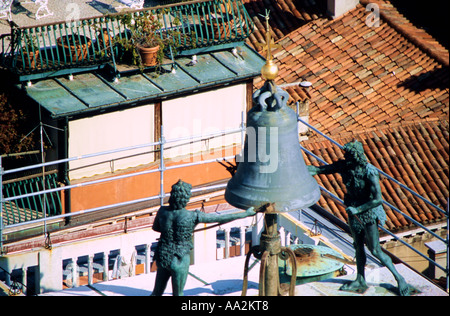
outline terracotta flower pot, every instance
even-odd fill
[[[151,48],[144,47],[140,45],[137,45],[138,50],[140,54],[142,60],[142,64],[145,66],[154,66],[158,64],[158,59],[157,57],[160,46],[150,47]]]
[[[33,51],[28,52],[24,50],[23,53],[24,64],[24,68],[28,70],[29,69],[34,69],[36,68],[39,56],[39,50]]]
[[[206,19],[206,31],[208,34],[210,39],[219,40],[226,40],[230,38],[241,34],[242,30],[240,25],[237,25],[234,19],[234,13],[232,12],[237,12],[237,8],[235,6],[233,10],[233,4],[227,1],[223,1],[220,5],[220,9],[218,13],[218,17],[208,16]]]
[[[92,43],[91,39],[81,35],[67,35],[69,36],[64,36],[57,39],[57,44],[60,56],[60,60],[64,62],[64,54],[67,62],[73,62],[82,61],[87,58],[88,49],[91,47]]]
[[[210,21],[206,21],[207,31],[210,37],[210,39],[219,40],[225,40],[229,38],[230,36],[234,36],[238,34],[240,30],[238,26],[237,33],[235,30],[235,24],[234,20],[226,21],[228,20],[221,20],[217,21],[214,19]]]
[[[110,37],[108,29],[104,28],[101,32],[98,33],[97,38],[100,45],[100,49],[105,49],[110,47]],[[111,39],[112,41],[112,36]]]

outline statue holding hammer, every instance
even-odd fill
[[[221,215],[204,213],[200,211],[189,211],[185,209],[191,196],[191,185],[180,180],[172,186],[172,188],[168,206],[162,206],[158,211],[153,225],[153,229],[161,234],[155,254],[155,260],[158,268],[153,292],[152,296],[161,296],[165,289],[170,278],[172,279],[173,296],[182,296],[189,270],[190,260],[190,252],[193,248],[192,239],[192,235],[197,224],[202,223],[218,223],[222,224],[246,217],[255,215],[256,213],[252,207],[242,212]]]
[[[338,173],[342,176],[342,180],[346,187],[346,192],[344,198],[344,203],[347,207],[346,210],[349,215],[349,224],[354,242],[356,254],[357,275],[356,280],[343,285],[340,290],[362,293],[368,288],[365,279],[365,272],[366,256],[364,248],[365,241],[368,248],[375,257],[380,260],[383,265],[387,267],[394,276],[398,284],[398,291],[401,296],[406,296],[410,295],[411,289],[404,279],[396,270],[390,258],[381,248],[379,241],[378,222],[382,225],[386,222],[386,215],[382,206],[382,196],[379,181],[379,174],[377,169],[368,163],[362,144],[356,140],[348,143],[344,147],[344,160],[339,160],[331,164],[318,167],[314,166],[307,166],[311,175]]]

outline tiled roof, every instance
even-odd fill
[[[334,138],[342,145],[355,138],[363,143],[366,155],[370,163],[444,210],[448,199],[449,177],[449,122],[443,121],[429,122],[377,129],[356,135]],[[438,211],[382,175],[380,183],[384,200],[422,224],[434,223],[444,219],[443,215]],[[329,163],[343,159],[343,151],[327,140],[316,139],[304,143],[305,148]],[[345,188],[339,175],[320,175],[315,177],[322,186],[343,200]],[[398,213],[385,206],[384,207],[388,216],[387,227],[392,230],[409,228],[412,223]],[[318,204],[345,222],[347,215],[344,208],[323,194]],[[319,165],[317,160],[305,154],[305,163]]]
[[[280,69],[277,84],[292,83],[306,80],[314,84],[308,93],[298,86],[286,88],[291,97],[290,104],[310,98],[308,123],[343,144],[355,138],[363,142],[368,159],[373,164],[441,208],[445,210],[449,193],[449,126],[448,122],[449,108],[449,86],[448,51],[424,31],[415,27],[387,1],[376,1],[380,7],[381,18],[379,28],[366,25],[367,12],[365,7],[369,1],[362,0],[360,5],[343,16],[334,20],[318,15],[292,31],[286,30],[285,36],[276,38],[281,47],[272,51]],[[383,176],[381,182],[384,199],[417,221],[427,224],[442,220],[442,215]],[[329,163],[343,157],[340,149],[314,133],[303,145]],[[337,175],[315,176],[319,183],[342,199],[345,188]],[[411,223],[385,206],[389,219],[386,226],[391,229],[404,229],[410,227]],[[346,220],[347,215],[343,207],[335,203],[324,195],[318,203],[340,219]],[[306,163],[312,163],[314,159],[306,157]],[[258,81],[254,84],[258,87],[263,83]],[[270,0],[272,4],[282,0]],[[298,8],[302,5],[296,2]]]
[[[277,42],[283,46],[273,52],[280,68],[278,84],[309,80],[313,85],[311,92],[311,124],[327,134],[334,135],[344,132],[362,132],[368,128],[409,121],[440,118],[448,115],[449,90],[448,68],[419,48],[387,23],[382,20],[380,27],[366,27],[365,22],[367,13],[364,7],[360,5],[339,19],[331,21],[324,19],[315,20],[297,29]],[[297,87],[288,90],[295,101],[301,94],[301,88]]]
[[[397,9],[388,1],[382,0],[360,0],[360,3],[366,6],[370,3],[376,3],[380,8],[379,12],[382,18],[401,34],[441,63],[447,66],[449,65],[449,51],[444,47],[423,29],[415,27],[406,17],[399,13]]]
[[[256,48],[258,43],[265,43],[265,33],[266,29],[265,18],[261,15],[265,15],[265,10],[270,10],[270,29],[272,38],[276,41],[282,38],[291,32],[311,21],[319,18],[324,17],[324,9],[313,0],[242,0],[255,25],[255,29],[247,42],[251,45]]]

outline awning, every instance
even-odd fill
[[[190,57],[181,57],[176,59],[174,64],[163,65],[157,76],[155,71],[137,72],[129,74],[123,73],[117,81],[113,81],[102,71],[94,71],[87,73],[74,74],[72,79],[67,76],[45,79],[35,82],[30,86],[25,87],[27,95],[48,111],[53,118],[59,118],[81,114],[107,108],[117,107],[165,98],[214,86],[236,83],[258,76],[262,67],[265,63],[265,59],[245,44],[239,43],[235,51],[231,49],[197,55],[197,63],[192,66]]]

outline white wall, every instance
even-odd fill
[[[121,148],[150,143],[154,142],[154,105],[151,104],[125,110],[72,121],[69,122],[69,157],[73,157]],[[85,159],[70,162],[69,166],[70,170],[69,175],[71,180],[105,173],[149,163],[154,161],[154,154],[139,155],[119,160],[116,158],[135,155],[153,150],[151,146],[146,148],[138,149],[121,152]]]
[[[40,248],[33,249],[15,254],[9,254],[4,257],[0,258],[0,266],[9,271],[16,269],[26,269],[31,266],[37,266],[38,270],[37,281],[40,286],[40,293],[62,290],[63,284],[63,260],[97,254],[103,253],[107,256],[112,250],[120,250],[120,254],[124,257],[128,265],[131,262],[132,254],[137,245],[151,244],[156,242],[161,235],[150,228],[144,228],[131,231],[106,236],[89,238],[76,241],[66,242],[59,244],[54,244],[51,250]],[[220,227],[194,233],[194,264],[199,264],[216,261],[216,232]],[[249,217],[231,222],[220,226],[221,229],[230,229],[233,227],[250,227],[253,223],[253,218]],[[197,229],[205,227],[207,225],[197,225]]]
[[[156,241],[160,234],[149,228],[147,228],[125,233],[121,233],[115,235],[75,241],[59,244],[55,244],[51,250],[39,248],[15,254],[9,254],[4,257],[0,261],[1,266],[8,271],[12,271],[15,269],[25,269],[32,266],[38,266],[38,270],[37,281],[40,286],[40,293],[62,290],[63,284],[63,260],[102,253],[108,254],[113,250],[120,250],[120,254],[125,257],[126,262],[129,263],[136,245],[151,244]]]
[[[359,0],[327,0],[327,9],[329,14],[331,15],[333,19],[337,18],[349,11],[353,9],[359,4]]]
[[[189,136],[193,136],[204,135],[225,130],[239,129],[241,122],[242,113],[246,114],[246,85],[242,84],[217,90],[210,91],[172,100],[166,101],[162,103],[164,134],[166,140]],[[198,142],[170,149],[165,152],[164,158],[172,158],[199,152],[228,146],[241,143],[241,135],[239,133],[228,136],[215,138],[206,141]],[[166,146],[173,146],[174,144],[169,144]],[[181,144],[184,142],[179,142],[175,144]]]
[[[196,136],[240,128],[242,118],[246,112],[246,83],[162,102],[162,119],[164,136],[166,140],[178,138]],[[121,111],[75,120],[69,122],[69,157],[73,157],[137,145],[146,144],[154,142],[154,105],[152,104]],[[115,171],[150,163],[154,161],[154,154],[130,156],[147,152],[154,148],[146,148],[127,151],[96,157],[69,162],[69,176],[71,180]],[[236,145],[241,143],[241,133],[213,138],[200,142],[190,143],[186,141],[168,144],[164,147],[173,147],[165,151],[164,158],[184,157],[188,155]],[[174,147],[172,146],[187,143],[187,145]],[[117,159],[121,157],[129,157],[125,159]]]

